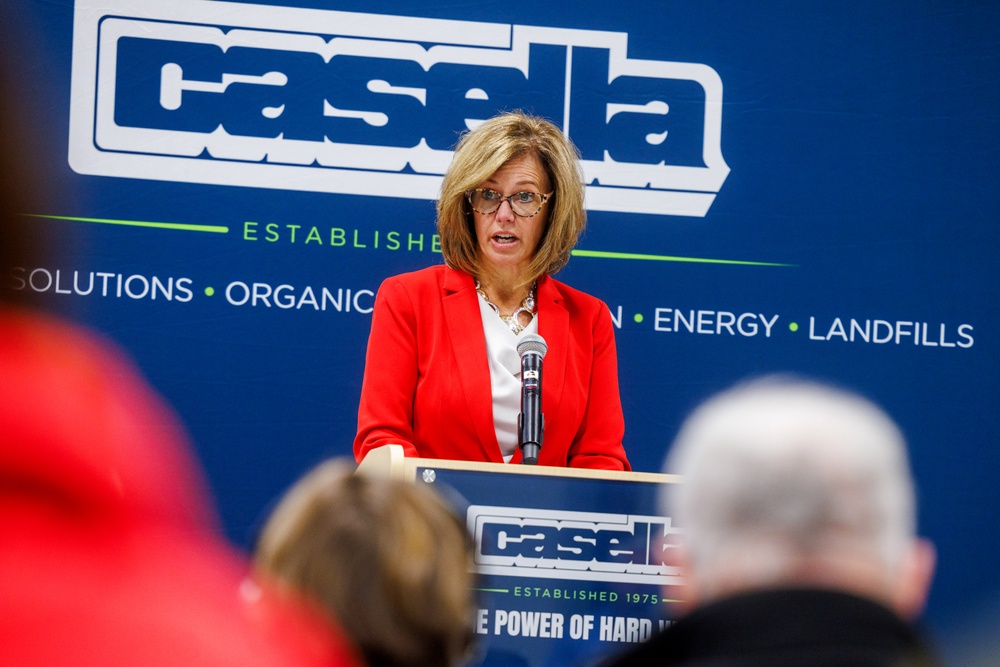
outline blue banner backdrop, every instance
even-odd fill
[[[18,0],[5,4],[5,21],[29,47],[16,54],[27,83],[18,92],[43,110],[28,122],[56,186],[41,210],[25,212],[23,224],[73,239],[78,251],[49,265],[4,268],[6,286],[33,291],[124,345],[184,418],[210,476],[230,538],[247,547],[272,501],[300,474],[325,456],[350,454],[373,296],[384,277],[440,262],[432,202],[458,133],[501,109],[524,108],[558,122],[581,148],[588,182],[589,227],[561,280],[604,299],[615,318],[628,453],[636,470],[657,471],[683,416],[704,397],[744,377],[769,371],[793,371],[843,384],[871,396],[896,417],[909,438],[921,505],[921,531],[937,542],[940,563],[927,618],[948,649],[955,629],[1000,598],[998,399],[997,273],[1000,155],[1000,7],[976,0],[757,2],[577,2],[440,3],[280,0],[252,4],[181,0]]]

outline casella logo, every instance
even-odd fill
[[[406,17],[198,0],[77,0],[75,8],[69,163],[77,173],[212,184],[426,199],[435,199],[459,134],[504,109],[522,109],[553,119],[580,148],[590,210],[704,216],[730,171],[721,154],[722,81],[707,64],[628,59],[628,34],[622,33]]]
[[[675,542],[680,530],[672,526],[670,519],[662,517],[473,505],[467,509],[467,522],[475,542],[475,562],[479,573],[494,575],[635,583],[658,585],[679,584],[677,568],[665,565],[663,554]]]

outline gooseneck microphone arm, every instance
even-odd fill
[[[536,334],[527,334],[522,337],[517,346],[517,351],[521,360],[521,404],[518,419],[518,445],[522,453],[522,463],[528,465],[537,464],[544,433],[544,418],[542,412],[542,361],[547,351],[547,345],[542,337]]]

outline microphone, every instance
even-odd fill
[[[522,452],[522,463],[528,465],[536,465],[543,439],[544,421],[542,410],[542,360],[547,351],[547,345],[542,337],[536,334],[526,334],[518,343],[516,348],[521,360],[521,406],[518,418],[518,445]]]

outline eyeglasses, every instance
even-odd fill
[[[542,194],[533,192],[518,192],[505,197],[495,190],[484,188],[479,188],[465,192],[468,200],[474,211],[484,215],[495,213],[506,199],[510,205],[511,209],[517,216],[526,218],[535,216],[541,208],[551,197],[553,193]]]

